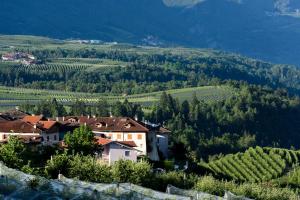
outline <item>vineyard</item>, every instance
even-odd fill
[[[50,59],[47,63],[43,64],[23,65],[23,64],[15,62],[6,62],[0,61],[0,68],[9,68],[14,70],[15,72],[22,71],[30,72],[31,71],[37,72],[48,71],[59,72],[80,71],[93,71],[99,69],[117,67],[125,67],[129,64],[128,63],[117,61],[106,59],[92,59],[72,58],[63,58],[59,59]]]
[[[288,170],[295,166],[299,163],[300,155],[300,151],[296,151],[284,149],[270,148],[265,148],[257,147],[255,148],[251,148],[246,151],[247,152],[227,155],[220,159],[216,160],[203,164],[204,167],[210,170],[213,174],[217,176],[221,176],[238,181],[247,182],[259,182],[266,181],[278,178],[285,174]]]
[[[150,107],[153,103],[158,101],[162,93],[163,92],[157,92],[134,95],[123,96],[119,95],[111,95],[96,93],[84,93],[70,92],[47,90],[41,90],[20,88],[16,88],[0,86],[0,106],[17,106],[26,103],[36,104],[40,101],[55,98],[60,102],[67,105],[76,101],[77,99],[85,102],[91,104],[95,103],[101,99],[104,99],[111,103],[118,101],[123,101],[126,99],[131,102],[135,103],[139,103],[146,107]],[[232,90],[228,87],[222,86],[206,86],[204,87],[188,88],[171,90],[165,91],[181,101],[186,100],[190,100],[195,93],[199,99],[207,102],[218,101],[228,98],[234,94]]]

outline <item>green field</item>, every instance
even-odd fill
[[[230,154],[220,159],[208,162],[202,165],[212,172],[217,176],[227,177],[236,181],[257,182],[268,181],[282,177],[285,173],[294,167],[299,165],[300,151],[296,151],[284,149],[266,148],[257,147],[255,148],[249,148],[245,153]]]
[[[118,101],[123,101],[127,98],[130,102],[139,103],[146,107],[150,107],[153,103],[158,101],[162,93],[163,92],[158,92],[126,96],[126,95],[121,96],[115,95],[100,94],[94,93],[95,94],[85,93],[68,92],[60,91],[42,90],[19,88],[15,88],[0,86],[0,106],[4,107],[11,106],[15,106],[20,105],[26,103],[30,103],[34,104],[42,100],[47,100],[52,98],[56,98],[60,102],[66,105],[71,103],[78,99],[91,104],[95,103],[101,99],[105,99],[111,103]],[[224,86],[203,86],[205,87],[188,88],[171,90],[165,91],[181,101],[186,100],[190,100],[195,92],[199,99],[208,102],[219,101],[228,98],[235,93],[228,87]]]

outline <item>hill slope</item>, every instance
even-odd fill
[[[0,33],[11,34],[28,34],[49,36],[57,38],[81,38],[98,39],[108,41],[130,42],[152,44],[176,44],[203,47],[216,48],[241,53],[245,55],[280,63],[300,64],[297,53],[300,49],[300,19],[296,9],[300,7],[299,3],[295,0],[289,1],[275,0],[234,0],[208,0],[204,1],[190,0],[185,1],[169,0],[91,0],[87,2],[82,0],[45,0],[41,1],[37,0],[26,1],[20,0],[2,0],[0,8],[0,16],[1,22]]]

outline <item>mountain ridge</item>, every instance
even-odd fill
[[[107,41],[127,42],[138,44],[163,45],[175,45],[204,48],[212,48],[237,53],[255,58],[273,62],[300,65],[297,53],[300,49],[300,20],[297,16],[297,9],[300,5],[295,1],[286,2],[281,0],[276,1],[270,0],[263,1],[257,0],[245,0],[241,1],[225,0],[189,0],[185,1],[169,0],[125,0],[121,2],[116,0],[92,0],[88,2],[80,0],[63,0],[59,1],[47,0],[41,1],[33,0],[24,2],[20,0],[4,0],[0,9],[0,17],[1,21],[0,34],[14,34],[37,35],[63,39],[69,38],[96,39]]]

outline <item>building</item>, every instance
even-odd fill
[[[154,161],[158,161],[163,158],[168,158],[168,138],[170,133],[171,132],[159,125],[143,122],[139,122],[131,118],[125,117],[100,117],[80,116],[82,117],[74,116],[69,116],[65,117],[56,118],[56,120],[62,123],[66,123],[66,122],[75,124],[86,125],[90,127],[96,136],[109,139],[113,141],[124,142],[133,141],[136,145],[135,149],[139,151],[137,156],[147,156]]]
[[[97,143],[103,146],[103,151],[101,156],[102,160],[106,161],[110,165],[111,165],[116,161],[123,159],[121,160],[130,160],[136,163],[138,155],[140,152],[139,150],[135,149],[136,145],[133,141],[126,141],[128,142],[120,141],[115,141],[108,139],[100,137],[97,137]]]
[[[128,117],[101,117],[79,116],[57,117],[54,119],[48,119],[40,115],[29,115],[21,111],[15,110],[0,114],[0,142],[6,142],[11,135],[17,136],[24,140],[27,143],[39,143],[45,145],[53,145],[63,141],[64,135],[68,132],[72,132],[77,128],[83,125],[90,127],[98,140],[98,143],[104,146],[105,150],[103,157],[110,163],[124,157],[125,159],[136,160],[135,157],[144,156],[148,156],[150,160],[157,161],[168,158],[168,140],[170,131],[159,125],[146,122],[140,122]]]
[[[22,139],[27,143],[39,143],[45,145],[53,145],[59,143],[59,130],[60,124],[55,121],[46,120],[43,116],[26,116],[20,120],[19,119],[10,121],[0,121],[0,143],[7,142],[9,136],[16,136]]]
[[[37,63],[36,62],[36,57],[30,54],[21,52],[15,52],[11,53],[7,53],[3,55],[1,56],[3,57],[1,57],[3,61],[11,61],[20,62],[25,65],[29,65]]]

